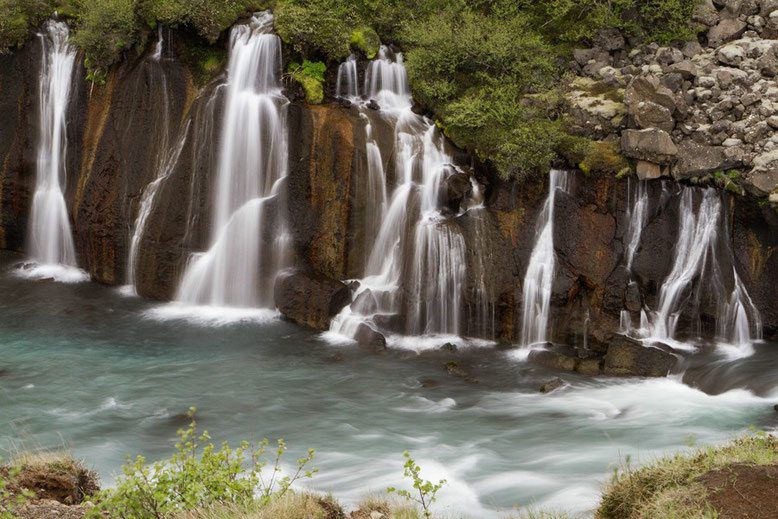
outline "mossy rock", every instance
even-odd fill
[[[579,164],[580,169],[587,175],[596,172],[601,172],[613,174],[619,174],[630,168],[629,163],[626,158],[621,152],[620,146],[618,142],[603,141],[592,141],[585,152],[583,160]]]

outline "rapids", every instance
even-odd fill
[[[491,347],[461,350],[455,354],[396,349],[379,358],[354,346],[331,346],[313,333],[277,319],[205,327],[186,321],[160,321],[146,316],[159,305],[92,283],[69,285],[24,280],[8,273],[20,256],[4,252],[0,254],[0,331],[4,341],[0,364],[0,446],[6,448],[68,447],[99,471],[105,483],[110,484],[127,454],[144,454],[151,460],[169,456],[186,408],[197,405],[200,425],[210,431],[216,441],[283,437],[292,447],[287,459],[294,460],[308,447],[316,447],[319,472],[309,484],[316,490],[329,491],[348,505],[371,491],[378,493],[402,481],[402,452],[407,448],[422,467],[425,478],[448,478],[435,509],[473,517],[496,517],[502,512],[531,505],[586,514],[596,506],[600,486],[628,455],[634,464],[649,461],[656,455],[685,448],[691,443],[722,442],[752,426],[765,429],[778,427],[778,414],[771,408],[778,400],[778,344],[755,344],[752,357],[732,361],[714,351],[693,356],[684,373],[665,379],[591,379],[565,374],[569,386],[549,395],[539,394],[538,387],[558,373],[509,359],[507,351]],[[443,363],[454,359],[480,381],[475,385],[447,375]]]

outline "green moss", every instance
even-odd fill
[[[617,142],[599,141],[592,141],[585,153],[585,155],[579,166],[582,171],[588,175],[594,172],[601,172],[610,173],[616,175],[631,170],[627,160],[621,153],[620,147]]]
[[[361,27],[361,28],[353,30],[351,34],[351,46],[363,52],[368,59],[373,59],[377,54],[380,48],[381,41],[377,33],[369,27]]]
[[[225,48],[205,45],[192,45],[187,47],[187,59],[196,83],[201,86],[205,85],[217,77],[224,69],[227,58],[227,52]]]

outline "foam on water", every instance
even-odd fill
[[[276,310],[257,308],[225,307],[215,306],[191,305],[174,302],[144,311],[142,317],[162,321],[185,321],[192,324],[203,326],[225,326],[237,323],[265,323],[280,319],[280,313]]]
[[[87,272],[77,267],[61,264],[48,264],[26,263],[20,268],[15,268],[12,272],[13,275],[32,280],[50,280],[62,283],[81,283],[89,280],[90,276]]]

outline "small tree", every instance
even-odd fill
[[[406,460],[404,466],[404,476],[412,480],[415,492],[389,487],[387,493],[395,493],[405,499],[406,501],[418,504],[422,507],[424,517],[428,519],[432,517],[430,509],[431,504],[435,502],[435,497],[437,493],[447,482],[444,478],[435,483],[422,479],[420,475],[420,468],[410,456],[409,452],[405,451],[403,455]]]

